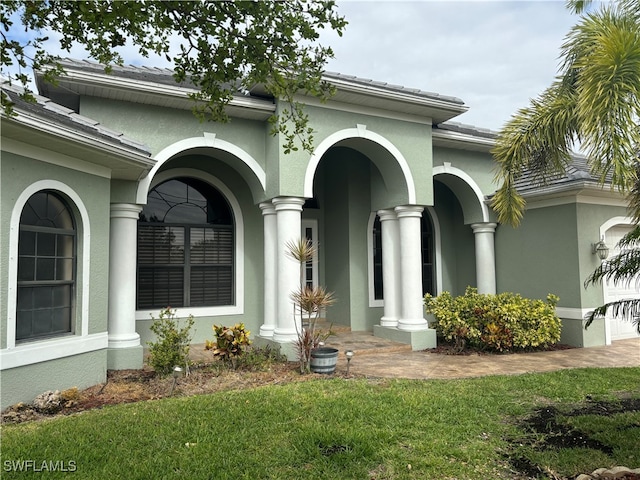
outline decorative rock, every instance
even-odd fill
[[[33,405],[36,410],[40,412],[50,414],[58,412],[62,407],[63,400],[59,391],[58,390],[54,391],[47,391],[37,396],[34,400]]]
[[[605,471],[601,474],[601,478],[606,479],[619,479],[624,477],[633,473],[631,470],[626,467],[622,466],[617,466]]]
[[[602,468],[593,471],[591,475],[585,474],[581,474],[574,478],[574,480],[617,480],[636,479],[640,474],[640,468],[634,469],[633,470],[623,466],[617,466],[610,469]]]

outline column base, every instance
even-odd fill
[[[108,347],[114,349],[133,348],[141,345],[140,342],[140,335],[137,333],[132,333],[128,334],[108,334]]]
[[[112,370],[143,369],[143,361],[144,355],[142,346],[138,344],[138,346],[126,348],[107,348],[107,369]]]
[[[389,327],[397,327],[398,325],[398,319],[394,317],[387,317],[383,316],[380,320],[380,326]]]
[[[374,336],[406,344],[411,345],[412,351],[418,351],[437,347],[436,330],[434,329],[425,329],[417,331],[404,331],[397,328],[390,327],[386,327],[379,325],[374,325],[373,330]]]
[[[260,337],[273,337],[274,333],[274,326],[266,326],[264,325],[260,327],[259,334]]]
[[[273,333],[273,340],[279,343],[288,343],[286,342],[292,343],[296,341],[298,337],[298,333],[295,328],[290,329],[286,329],[276,328]]]
[[[399,319],[397,327],[399,330],[411,332],[426,330],[428,329],[428,325],[427,321],[423,318],[417,318],[413,319]]]

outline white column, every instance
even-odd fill
[[[428,325],[424,317],[424,313],[422,289],[422,266],[421,243],[421,215],[424,208],[417,206],[397,206],[395,211],[398,218],[400,243],[400,271],[401,277],[400,282],[402,294],[401,311],[401,317],[398,322],[398,330],[413,331],[428,330]]]
[[[277,317],[276,326],[274,330],[273,339],[278,342],[294,342],[297,337],[297,332],[301,325],[296,326],[293,303],[290,294],[299,288],[300,278],[300,265],[287,252],[286,243],[297,241],[301,235],[301,213],[304,199],[295,197],[279,197],[272,200],[276,213],[277,241]]]
[[[381,225],[382,249],[382,263],[384,310],[384,314],[380,321],[380,326],[393,327],[397,327],[400,316],[401,297],[400,280],[400,245],[398,223],[397,215],[394,210],[381,210],[377,212],[380,219]]]
[[[116,348],[140,347],[140,337],[135,328],[136,296],[137,237],[137,221],[142,207],[134,204],[117,203],[111,204],[110,219],[109,264],[108,327],[108,348]]]
[[[276,296],[277,288],[277,236],[276,211],[272,203],[268,202],[259,204],[262,211],[264,222],[264,322],[260,329],[260,336],[267,337],[272,337],[276,326],[277,308]]]
[[[494,236],[497,223],[477,223],[471,225],[475,238],[476,276],[476,281],[478,293],[483,294],[496,294],[496,289],[495,249],[494,242]]]

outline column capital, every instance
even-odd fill
[[[275,207],[272,202],[264,202],[259,204],[259,208],[262,210],[262,214],[263,216],[270,215],[275,215],[276,212]]]
[[[392,209],[382,209],[384,210],[379,210],[378,209],[377,214],[380,219],[380,221],[395,220],[397,219],[397,215],[395,211]]]
[[[289,210],[297,211],[301,211],[306,199],[299,197],[277,197],[271,200],[276,211]]]
[[[138,220],[140,212],[141,212],[143,207],[142,205],[126,203],[112,203],[110,206],[110,218],[126,218]]]
[[[421,217],[424,209],[420,206],[414,205],[405,205],[403,206],[398,206],[394,209],[398,218],[415,217]]]
[[[471,227],[474,233],[495,233],[495,230],[498,224],[496,223],[488,222],[484,222],[486,223],[477,223],[471,224]]]

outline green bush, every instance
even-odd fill
[[[163,375],[170,374],[173,370],[174,366],[181,366],[188,370],[189,364],[188,356],[192,335],[191,331],[194,321],[192,314],[185,321],[185,325],[180,328],[180,320],[175,318],[175,314],[176,310],[170,307],[166,307],[160,311],[158,319],[153,318],[153,322],[150,329],[157,337],[157,342],[148,342],[150,350],[149,363],[159,375]]]
[[[246,348],[251,344],[251,340],[249,339],[250,331],[246,330],[244,323],[238,323],[231,327],[215,325],[212,327],[216,336],[215,341],[206,340],[205,347],[206,350],[212,350],[213,355],[219,357],[225,362],[229,362],[235,367],[235,359],[243,354]]]
[[[424,298],[426,312],[433,314],[436,320],[434,327],[446,340],[454,342],[459,350],[467,345],[477,348],[498,351],[504,351],[540,348],[555,344],[560,340],[560,320],[554,311],[559,298],[552,294],[548,295],[546,301],[526,299],[518,294],[504,293],[494,295],[478,294],[477,289],[468,287],[463,296],[453,297],[448,291],[435,298],[428,294]]]

